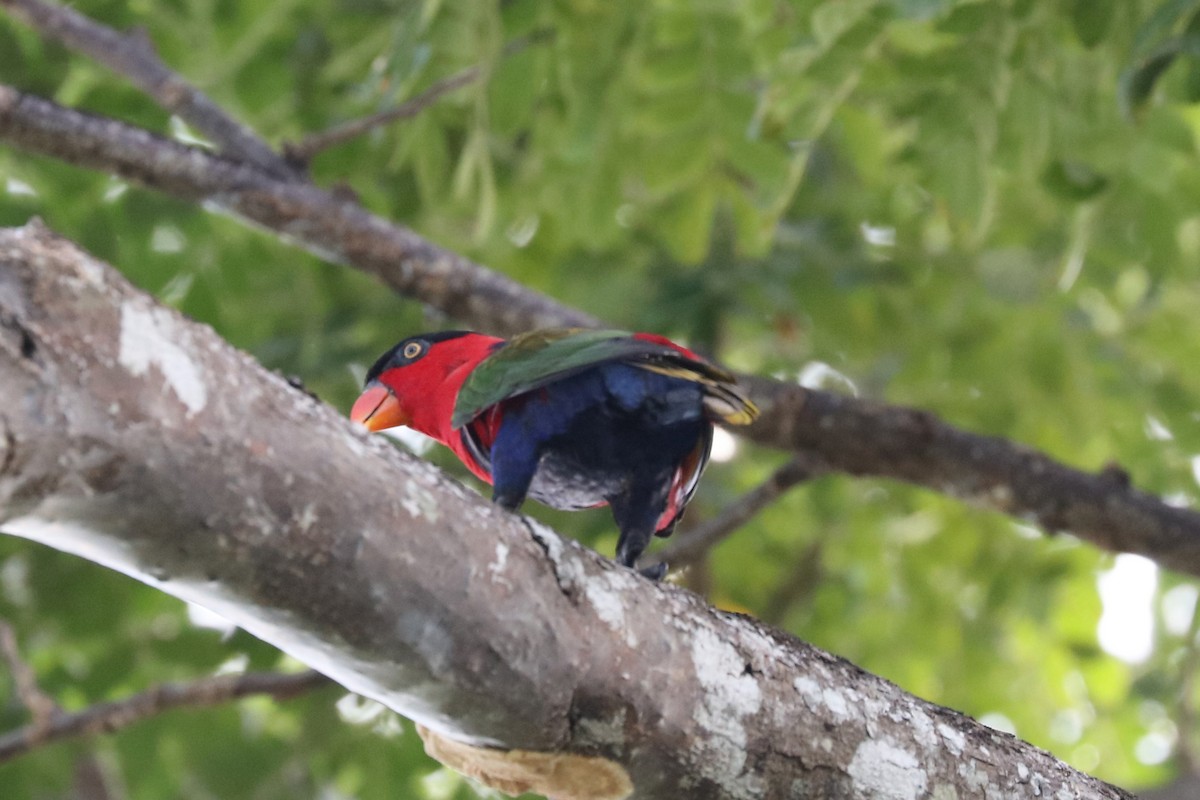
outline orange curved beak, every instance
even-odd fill
[[[394,427],[408,425],[412,418],[404,413],[396,396],[386,386],[374,381],[369,385],[355,402],[349,414],[351,420],[364,426],[370,431],[374,432]]]

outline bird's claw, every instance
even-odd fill
[[[662,579],[668,570],[668,566],[666,562],[660,562],[657,564],[637,570],[642,575],[656,582]]]

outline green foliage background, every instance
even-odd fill
[[[368,207],[482,263],[625,328],[657,330],[707,349],[739,368],[793,379],[803,371],[830,387],[930,409],[963,428],[1013,438],[1088,470],[1118,460],[1144,489],[1194,504],[1200,447],[1200,38],[1196,0],[1088,0],[964,2],[953,0],[479,0],[248,0],[78,1],[75,8],[117,28],[143,26],[167,62],[276,144],[398,103],[438,79],[478,63],[486,76],[412,119],[321,155],[313,166],[318,182],[348,184]],[[689,580],[718,603],[752,612],[934,701],[1001,723],[1080,768],[1133,789],[1168,781],[1195,747],[1195,590],[1182,588],[1184,619],[1166,627],[1156,598],[1154,654],[1130,665],[1099,648],[1097,575],[1112,559],[1067,537],[1037,537],[1015,521],[922,489],[833,476],[795,490],[726,543]],[[348,408],[365,365],[403,334],[451,323],[347,269],[333,267],[234,220],[0,145],[0,225],[19,225],[35,214],[273,368],[299,376],[329,403]],[[470,798],[477,792],[424,757],[411,725],[328,690],[282,705],[256,701],[214,710],[171,713],[113,737],[51,747],[0,769],[4,798],[65,796],[77,757],[91,750],[128,798]],[[24,542],[0,537],[0,615],[12,621],[45,689],[71,709],[227,667],[295,668],[265,644],[193,625],[180,603],[98,567]],[[177,135],[185,130],[123,81],[0,15],[0,81]],[[705,520],[766,476],[785,455],[742,445],[736,461],[713,466],[688,521]],[[612,527],[606,513],[537,514],[608,553]],[[0,730],[22,725],[25,713],[10,690],[0,706]],[[1189,582],[1160,572],[1157,597]],[[505,45],[534,33],[537,42],[507,57]]]

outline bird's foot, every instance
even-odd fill
[[[492,502],[510,511],[516,512],[522,505],[525,497],[524,493],[514,492],[493,491]]]
[[[642,575],[656,582],[662,579],[667,572],[668,566],[666,562],[660,562],[657,564],[637,570]]]

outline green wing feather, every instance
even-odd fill
[[[666,345],[634,338],[624,331],[564,328],[533,331],[513,337],[506,345],[477,366],[460,388],[451,422],[454,429],[462,427],[488,408],[504,400],[539,388],[601,363],[623,361],[654,371],[702,383],[707,387],[706,406],[715,417],[731,424],[746,424],[757,415],[757,410],[735,385],[732,375],[706,362],[695,360]]]

